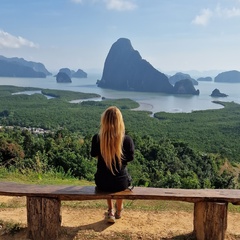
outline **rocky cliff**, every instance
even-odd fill
[[[221,93],[219,89],[214,89],[211,94],[210,96],[215,97],[227,97],[228,95],[224,93]]]
[[[76,78],[87,78],[87,73],[80,69],[79,69],[71,75],[73,76],[71,77]]]
[[[193,85],[198,85],[198,82],[194,79],[188,74],[183,73],[179,72],[174,75],[170,77],[169,78],[169,82],[173,85],[175,85],[175,83],[181,80],[188,79],[192,81]]]
[[[72,82],[71,79],[67,73],[63,72],[59,72],[56,76],[56,81],[59,83],[71,83]]]
[[[9,77],[10,76],[14,75],[14,77],[25,77],[24,75],[26,75],[26,77],[42,77],[45,75],[45,77],[52,74],[45,68],[44,64],[38,62],[28,61],[22,58],[12,57],[14,58],[9,58],[2,56],[0,56],[0,59],[2,63],[5,62],[5,66],[7,66],[7,69],[5,69],[5,75],[6,73]],[[0,76],[3,76],[1,70],[0,72]],[[32,69],[34,71],[32,71],[28,69]],[[32,72],[32,76],[31,75]]]
[[[67,74],[70,78],[87,78],[87,73],[80,69],[78,69],[76,73],[74,70],[70,70],[69,68],[62,68],[59,70],[59,72],[63,72]]]
[[[174,93],[179,94],[184,94],[199,95],[200,93],[200,91],[195,89],[193,83],[190,79],[182,79],[184,80],[177,81],[174,86]]]
[[[11,62],[3,60],[0,60],[0,77],[20,77],[41,78],[45,78],[46,76],[46,74],[42,72],[37,72],[33,69],[30,67],[21,65],[15,62]]]
[[[229,71],[223,72],[217,75],[214,80],[216,82],[222,82],[235,83],[239,83],[240,81],[240,72],[235,70],[231,70],[233,71]]]
[[[167,76],[157,70],[148,62],[142,58],[138,51],[134,50],[129,39],[124,38],[120,38],[113,44],[107,56],[105,61],[104,66],[102,77],[97,83],[98,87],[113,89],[118,90],[131,91],[152,92],[156,92],[173,93],[173,86],[169,82]]]

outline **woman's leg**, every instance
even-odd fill
[[[114,223],[115,221],[115,217],[113,209],[113,201],[111,199],[107,199],[108,211],[108,222],[110,223]]]
[[[112,210],[113,208],[113,203],[112,199],[107,199],[108,210]]]
[[[121,213],[123,209],[123,199],[117,199],[116,202],[116,211],[115,216],[117,219],[121,218]]]

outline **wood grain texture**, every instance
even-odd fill
[[[52,198],[57,198],[61,200],[85,200],[108,199],[115,199],[119,198],[128,199],[136,199],[169,200],[192,202],[194,203],[204,201],[211,202],[227,202],[235,204],[240,204],[240,190],[234,189],[176,189],[156,188],[136,187],[132,190],[126,190],[121,192],[113,193],[102,192],[96,190],[95,186],[84,186],[52,185],[42,185],[26,184],[22,184],[11,182],[0,182],[0,195],[13,196],[30,196]]]
[[[203,202],[198,202],[200,203],[195,203],[194,212],[194,232],[196,236],[196,239],[201,240],[211,240],[209,239],[218,240],[222,240],[224,239],[227,228],[227,211],[228,204],[226,203]]]
[[[36,240],[54,240],[58,239],[61,226],[61,214],[60,207],[61,209],[61,204],[60,200],[51,198],[31,197],[27,197],[27,212],[28,234],[28,238]]]

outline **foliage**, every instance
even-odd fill
[[[155,114],[155,118],[159,119],[161,130],[164,135],[165,136],[171,139],[181,140],[190,144],[190,146],[199,150],[210,153],[215,153],[227,158],[231,161],[240,162],[240,146],[238,143],[240,139],[240,105],[233,102],[225,103],[221,102],[225,107],[222,109],[215,110],[197,111],[190,113],[184,113],[174,114],[161,112]]]
[[[147,136],[146,136],[140,141],[134,138],[137,150],[136,153],[135,160],[130,168],[130,172],[133,172],[135,184],[144,186],[172,188],[234,188],[236,184],[233,173],[229,171],[223,172],[221,175],[219,170],[225,161],[217,155],[203,153],[192,149],[188,144],[177,141],[172,141],[168,139],[162,139],[158,142]],[[136,170],[138,170],[138,174],[136,174]]]
[[[149,136],[140,137],[136,134],[131,136],[135,143],[136,152],[134,161],[128,167],[130,173],[133,179],[133,184],[137,186],[163,187],[172,188],[236,188],[236,179],[232,172],[227,169],[221,173],[221,168],[226,161],[222,159],[217,155],[203,153],[189,147],[186,143],[164,139],[157,141]],[[91,136],[80,137],[77,133],[72,133],[65,129],[54,132],[42,134],[36,134],[24,129],[15,129],[3,128],[0,133],[0,139],[4,143],[7,138],[9,143],[19,146],[23,154],[18,156],[18,161],[13,161],[7,165],[5,164],[7,156],[1,153],[0,164],[11,171],[18,171],[26,176],[34,170],[36,178],[40,181],[47,174],[53,176],[63,177],[61,179],[75,177],[73,178],[84,179],[93,182],[96,169],[96,159],[90,156],[91,140]],[[0,152],[4,150],[4,145],[0,147]]]
[[[40,92],[45,95],[56,98],[61,98],[59,99],[70,101],[70,100],[83,99],[91,98],[100,97],[100,95],[92,93],[86,93],[76,92],[64,90],[45,89],[44,89]]]
[[[0,124],[4,126],[14,126],[3,128],[0,134],[0,164],[8,169],[15,168],[24,173],[33,168],[39,175],[39,179],[45,172],[54,171],[66,177],[71,176],[81,179],[93,181],[96,168],[96,160],[89,156],[92,135],[98,132],[101,113],[109,106],[114,105],[120,108],[123,114],[127,133],[133,137],[136,146],[135,159],[129,166],[129,170],[134,180],[134,185],[162,187],[199,188],[231,188],[238,187],[238,171],[234,172],[240,162],[239,127],[240,105],[233,103],[223,103],[225,108],[217,110],[196,111],[191,113],[170,113],[160,112],[151,117],[149,112],[130,110],[138,107],[137,103],[128,99],[105,99],[101,101],[85,101],[79,104],[67,102],[71,99],[93,97],[93,95],[84,94],[66,91],[41,89],[44,94],[55,96],[55,98],[48,99],[42,94],[28,95],[24,94],[10,95],[15,92],[26,90],[26,88],[7,86],[0,86]],[[229,161],[233,163],[232,168],[221,171],[223,164]],[[44,133],[38,134],[33,128],[42,128]]]
[[[60,91],[54,90],[48,91],[63,95],[59,98],[47,99],[44,95],[40,94],[27,95],[25,94],[3,96],[2,98],[0,94],[0,124],[6,126],[17,126],[31,128],[41,128],[55,131],[60,129],[65,128],[73,132],[77,131],[85,135],[94,133],[98,130],[100,116],[107,106],[116,105],[120,108],[123,109],[137,108],[138,104],[131,100],[125,99],[117,100],[105,100],[102,102],[96,102],[90,101],[79,103],[70,103],[64,98],[73,99],[77,94],[73,92],[71,96],[70,96],[68,91],[65,95]],[[78,93],[78,98],[82,95],[86,99],[94,96],[91,94],[82,94]],[[13,92],[12,88],[9,89]]]

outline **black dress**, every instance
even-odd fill
[[[95,134],[92,139],[91,154],[92,157],[98,157],[97,167],[97,171],[95,174],[95,183],[99,190],[104,191],[111,192],[115,192],[124,190],[128,188],[130,184],[129,180],[130,176],[129,175],[126,167],[128,162],[133,160],[134,158],[134,145],[133,141],[131,137],[127,135],[125,135],[123,143],[123,153],[124,157],[122,159],[122,165],[121,170],[118,164],[116,165],[117,171],[116,171],[113,166],[114,175],[107,167],[103,158],[100,151],[100,143],[99,134]]]

